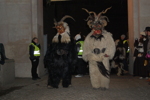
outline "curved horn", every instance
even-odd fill
[[[100,22],[101,24],[102,22],[103,27],[107,26],[107,22],[109,22],[109,20],[107,16],[100,16],[99,20]]]
[[[91,27],[91,22],[93,21],[89,20],[87,23],[87,24],[89,27],[90,29]]]
[[[68,15],[66,15],[59,21],[62,22],[67,18],[70,18],[74,20],[75,22],[74,18]]]
[[[54,24],[56,27],[57,23],[57,22],[55,18],[54,19]]]
[[[98,15],[96,13],[92,11],[88,11],[87,9],[83,8],[82,9],[84,10],[89,14],[93,13],[95,17],[96,16]]]
[[[87,19],[84,20],[87,21],[88,21],[90,17],[89,15]]]
[[[101,14],[105,14],[107,11],[108,10],[112,8],[113,7],[110,7],[108,8],[104,11],[103,11],[98,14],[98,16],[99,18]]]
[[[102,16],[99,18],[105,19],[105,17],[108,23],[109,21],[109,20],[107,16]]]
[[[102,21],[103,23],[104,28],[106,25],[107,27],[107,21],[105,20]]]
[[[89,19],[93,19],[91,15],[89,16],[88,17],[85,21],[88,21]]]
[[[113,7],[111,7],[107,8],[103,13],[102,11],[103,14],[107,12],[107,10],[111,9]]]

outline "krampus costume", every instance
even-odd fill
[[[113,58],[115,52],[116,46],[115,48],[115,43],[112,37],[112,34],[106,31],[104,28],[107,24],[107,22],[105,19],[105,18],[109,19],[105,16],[100,16],[105,13],[106,13],[107,10],[111,8],[108,8],[104,11],[100,12],[98,15],[94,12],[92,11],[88,11],[88,10],[83,8],[88,14],[89,12],[89,16],[86,21],[88,25],[92,30],[87,36],[84,42],[83,51],[83,58],[84,60],[89,62],[89,71],[92,87],[97,89],[100,88],[103,90],[107,89],[109,88],[110,76],[109,78],[110,71],[110,67],[109,60]],[[93,14],[94,14],[94,16],[90,15]]]
[[[127,72],[124,70],[124,66],[123,61],[125,60],[126,56],[126,51],[124,47],[123,48],[123,43],[118,40],[115,41],[116,45],[116,50],[113,60],[111,62],[111,73],[113,73],[113,72],[117,74],[119,76],[123,75],[125,73],[123,72]]]
[[[57,33],[52,40],[52,42],[49,47],[44,58],[44,64],[45,66],[48,70],[48,75],[49,73],[48,80],[48,88],[58,88],[58,86],[62,78],[62,86],[67,88],[67,87],[71,85],[71,80],[73,68],[76,62],[77,56],[77,51],[75,41],[70,37],[70,33],[68,24],[65,22],[63,21],[67,18],[71,18],[74,19],[70,16],[67,15],[63,17],[60,22],[57,23],[55,19],[55,28],[57,29]]]

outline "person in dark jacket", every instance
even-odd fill
[[[31,67],[32,80],[35,80],[40,79],[40,78],[37,73],[37,68],[39,63],[40,53],[41,46],[40,45],[38,42],[38,38],[36,37],[35,36],[32,40],[32,41],[29,46],[29,57],[30,55],[29,59],[31,60],[32,68]]]
[[[144,63],[145,59],[144,44],[146,41],[146,36],[145,38],[146,34],[143,32],[140,33],[140,38],[135,40],[134,44],[135,48],[134,55],[135,59],[134,63],[133,74],[135,76],[139,76],[139,79],[143,79],[144,78],[148,79],[148,75],[149,77],[148,72],[146,65]]]
[[[0,64],[2,64],[2,66],[5,62],[4,49],[4,47],[2,43],[0,43]]]
[[[6,59],[8,59],[5,54],[5,49],[3,43],[0,43],[0,64],[4,65]]]
[[[146,27],[144,31],[146,35],[146,38],[144,42],[144,51],[145,61],[147,61],[147,66],[146,64],[149,75],[150,73],[150,27],[148,27],[150,26]],[[150,77],[148,80],[150,86]]]

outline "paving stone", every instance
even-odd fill
[[[58,89],[48,89],[47,86],[47,75],[45,75],[39,80],[33,81],[32,79],[28,78],[23,79],[19,78],[16,78],[14,83],[10,84],[3,88],[0,89],[2,90],[0,91],[5,91],[13,87],[17,87],[12,90],[4,94],[2,94],[2,92],[0,92],[0,100],[149,100],[150,98],[150,84],[149,86],[147,81],[146,83],[146,79],[144,79],[140,80],[139,77],[134,77],[131,75],[127,75],[121,76],[111,75],[110,82],[110,88],[107,90],[103,91],[99,89],[93,89],[90,82],[90,78],[89,75],[86,75],[82,77],[78,78],[72,77],[72,86],[68,88],[63,88],[61,84],[61,82]]]

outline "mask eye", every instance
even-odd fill
[[[63,29],[63,27],[61,25],[59,29]]]
[[[58,30],[62,30],[64,28],[61,26],[56,26],[57,31]]]

